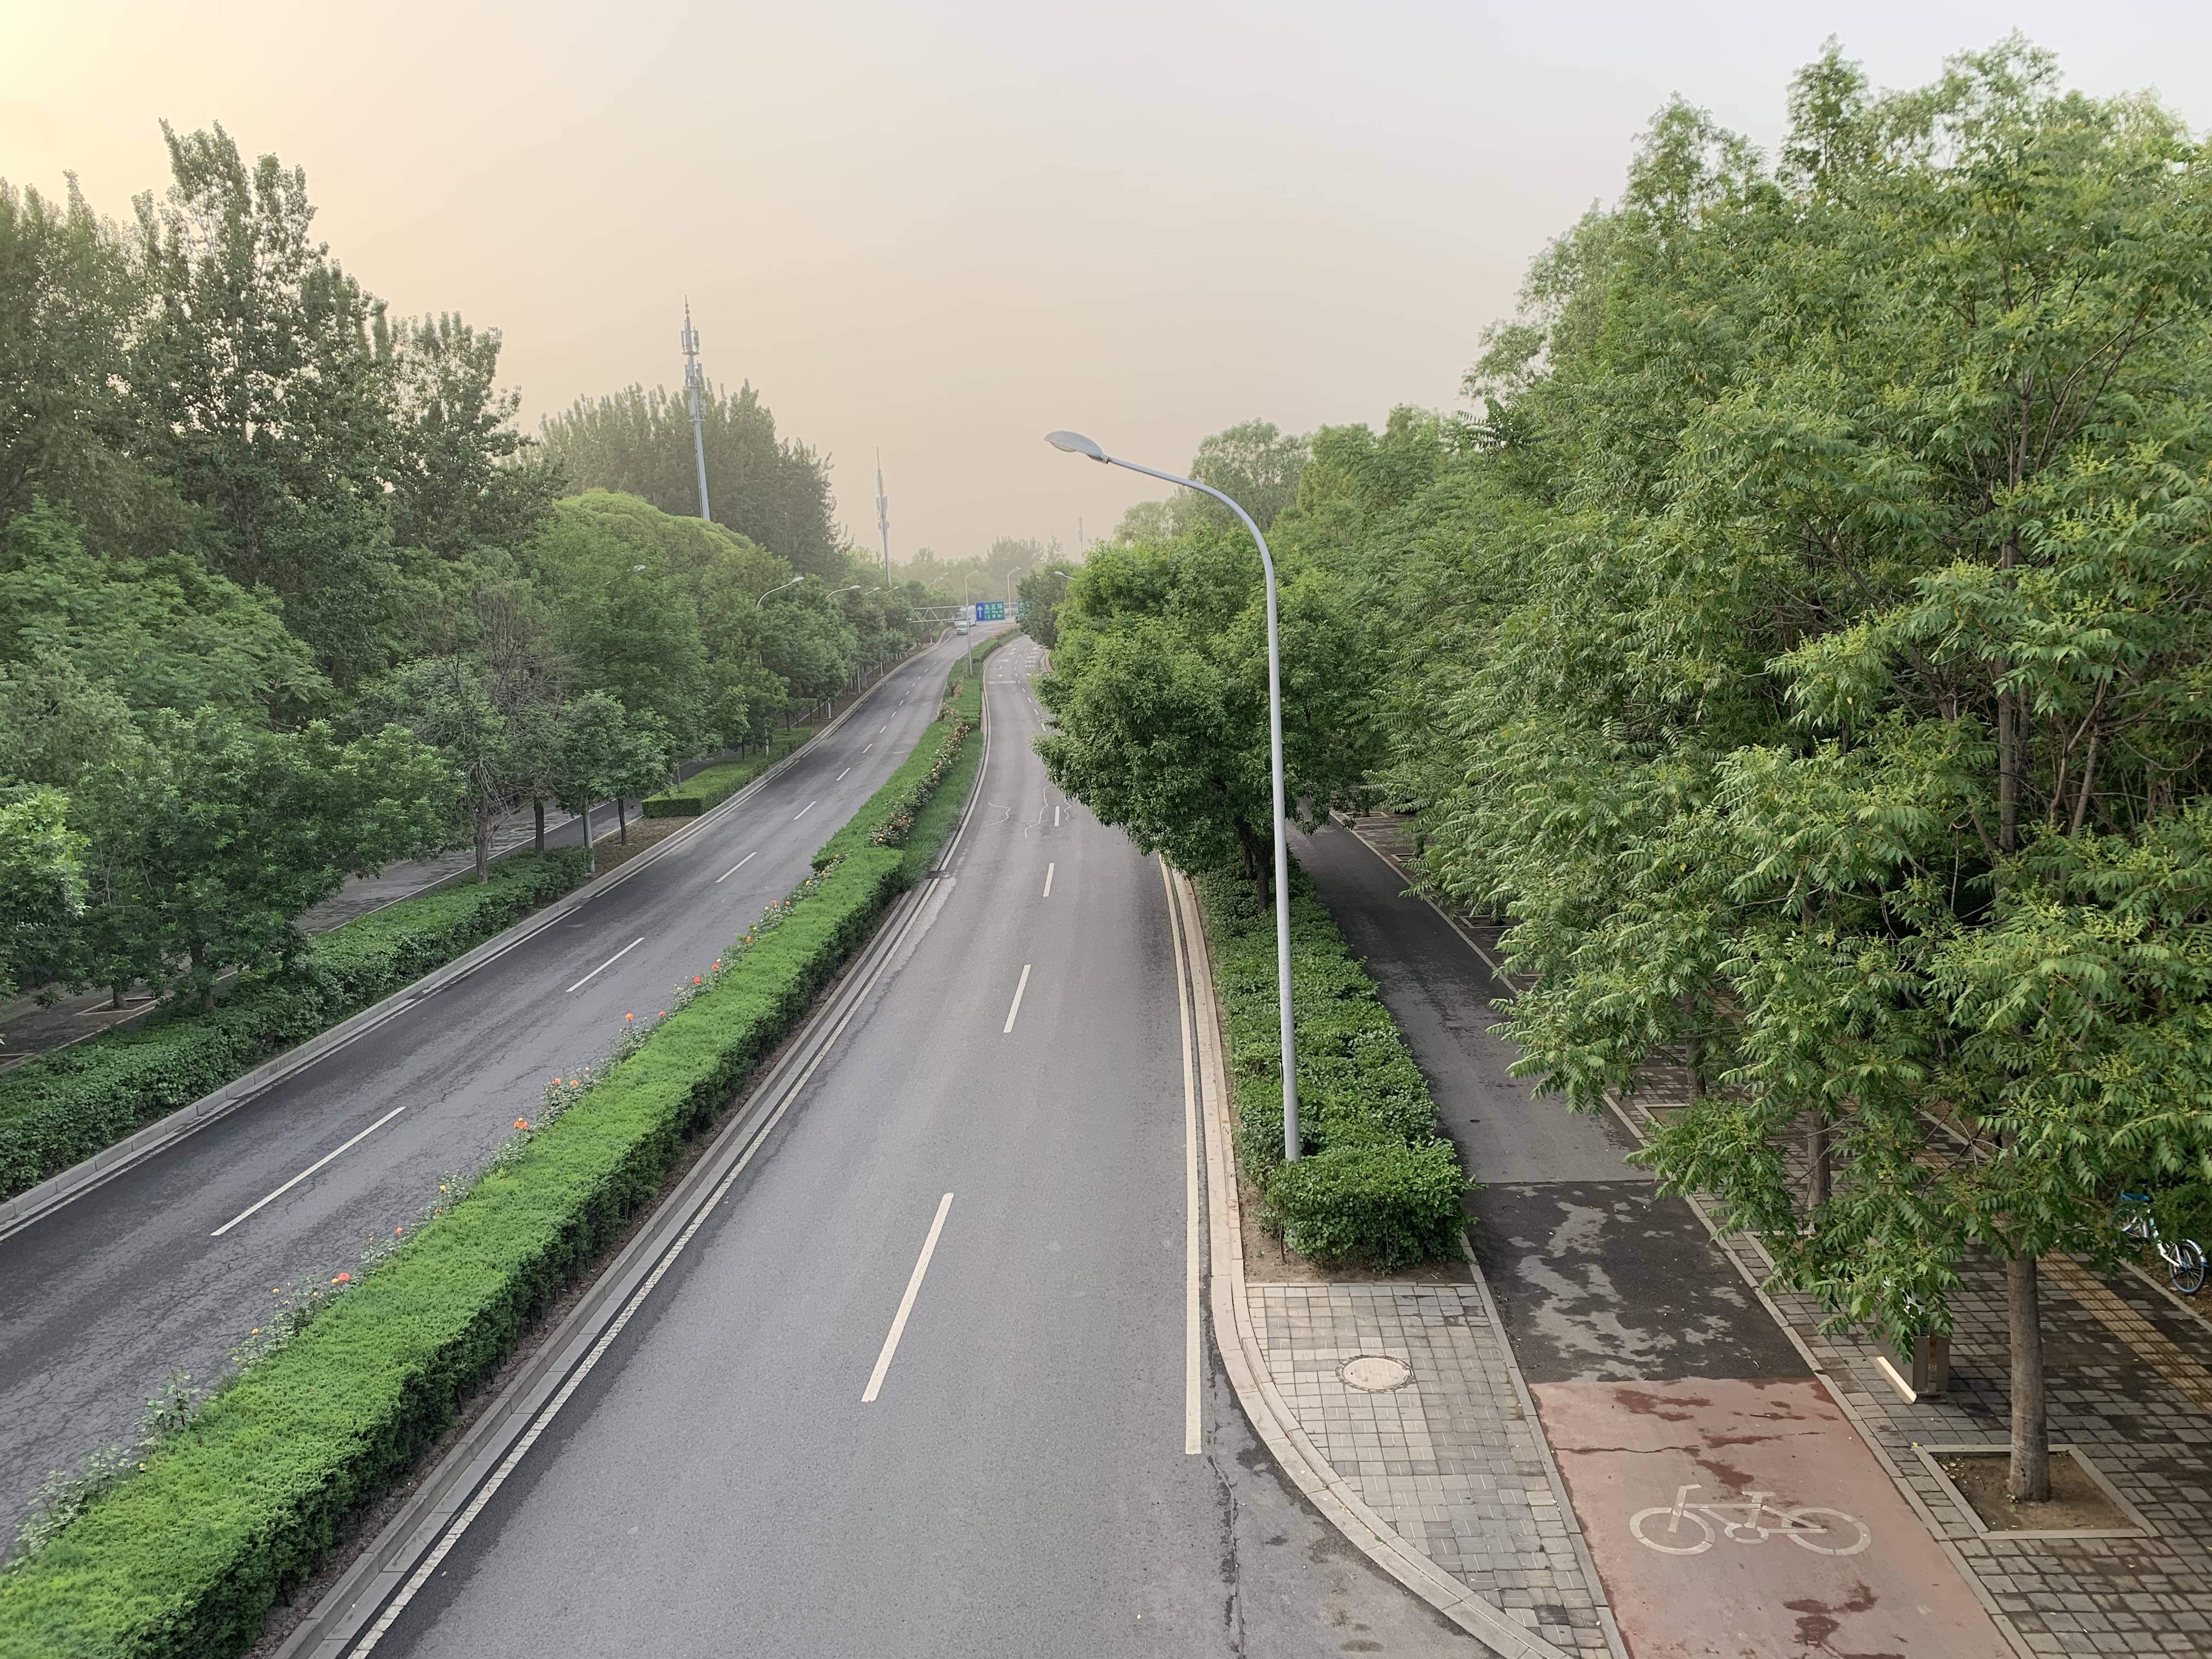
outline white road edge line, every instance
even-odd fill
[[[645,941],[641,937],[635,939],[564,990],[563,994],[572,994]]]
[[[759,848],[749,853],[735,865],[715,878],[714,884],[718,884],[756,856]]]
[[[395,1108],[331,1152],[212,1232],[210,1237],[219,1237],[292,1188],[316,1172],[407,1109],[405,1104]]]
[[[818,801],[810,801],[807,806],[801,809],[800,812],[794,815],[793,823],[804,817],[807,811],[811,811],[813,805],[818,804]]]
[[[946,1193],[942,1198],[860,1401],[872,1404],[877,1399],[897,1347],[937,1244],[955,1194]]]
[[[1041,897],[1048,898],[1052,890],[1054,877],[1057,863],[1048,862],[1047,873]]]
[[[1014,1028],[1031,969],[1031,964],[1025,963],[1023,967],[1016,991],[1002,1030],[1002,1035],[1010,1034]]]
[[[1171,880],[1164,860],[1161,867],[1168,899],[1171,932],[1178,951],[1177,994],[1185,1105],[1187,1245],[1185,1334],[1186,1340],[1184,1444],[1186,1455],[1202,1453],[1202,1328],[1201,1314],[1200,1152],[1196,1086],[1193,1064],[1190,994],[1182,973],[1180,957],[1184,943]]]

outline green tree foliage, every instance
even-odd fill
[[[1271,882],[1271,795],[1264,592],[1258,552],[1240,528],[1234,535],[1204,528],[1170,543],[1100,549],[1071,580],[1058,616],[1054,667],[1037,689],[1054,726],[1036,745],[1054,780],[1107,822],[1124,827],[1144,850],[1163,849],[1188,869],[1240,868],[1265,902]],[[1281,653],[1285,772],[1291,809],[1313,823],[1331,806],[1355,800],[1381,750],[1373,689],[1378,662],[1370,634],[1319,573],[1286,574],[1281,594]]]
[[[749,385],[732,393],[716,392],[710,385],[702,410],[702,434],[713,519],[813,577],[846,580],[846,540],[836,524],[828,464],[802,442],[778,437],[774,417]],[[543,423],[544,450],[575,487],[635,495],[672,515],[696,516],[697,492],[694,440],[688,405],[682,397],[634,385],[616,396],[581,400]]]
[[[394,430],[386,506],[394,539],[402,547],[420,547],[447,560],[463,559],[482,549],[518,547],[535,532],[562,483],[558,469],[538,461],[534,444],[512,426],[520,394],[495,385],[501,337],[497,331],[477,331],[454,314],[416,319],[380,337],[390,361]]]
[[[125,985],[139,977],[213,1004],[214,981],[228,968],[261,968],[290,959],[302,943],[293,919],[336,891],[347,874],[370,872],[393,858],[429,852],[441,844],[452,805],[453,775],[442,759],[394,727],[341,744],[325,725],[313,724],[294,734],[264,731],[210,708],[188,717],[158,710],[145,722],[145,740],[85,775],[70,808],[92,839],[90,862],[102,886],[103,908],[131,924],[114,933],[88,936],[97,951],[78,970],[89,983]]]
[[[1078,567],[1055,560],[1023,575],[1018,588],[1023,629],[1048,651],[1058,642],[1057,617]]]
[[[1248,512],[1265,534],[1271,531],[1279,515],[1297,498],[1300,477],[1311,453],[1312,440],[1309,436],[1283,434],[1273,422],[1252,419],[1203,439],[1188,475],[1228,495]],[[1127,510],[1112,538],[1126,544],[1166,538],[1207,526],[1225,531],[1235,527],[1235,516],[1216,500],[1195,492],[1180,491],[1166,500],[1139,502]]]
[[[66,973],[74,921],[82,908],[82,837],[67,827],[67,799],[53,788],[0,789],[0,999],[14,995],[21,985],[42,985]]]
[[[1521,317],[1497,330],[1471,379],[1480,422],[1398,418],[1387,434],[1322,433],[1279,539],[1394,617],[1389,788],[1421,811],[1428,878],[1458,900],[1510,917],[1512,964],[1534,983],[1510,1009],[1527,1068],[1583,1104],[1664,1058],[1688,1066],[1696,1101],[1662,1130],[1651,1157],[1665,1182],[1714,1193],[1837,1317],[1904,1333],[1943,1328],[1962,1253],[1984,1247],[2005,1261],[2012,1304],[2015,1495],[2047,1491],[2035,1261],[2044,1252],[2108,1249],[2107,1200],[2121,1182],[2212,1176],[2212,1070],[2195,943],[2207,921],[2207,501],[2212,501],[2212,174],[2180,124],[2146,100],[2099,100],[2062,90],[2050,60],[2017,41],[1954,62],[1932,87],[1881,97],[1832,49],[1796,82],[1790,134],[1772,162],[1693,109],[1670,106],[1652,125],[1619,206],[1585,217],[1535,265]]]
[[[178,553],[143,558],[105,558],[86,551],[75,523],[62,511],[36,501],[0,530],[0,665],[25,664],[40,659],[64,660],[85,679],[109,689],[132,709],[222,708],[257,721],[294,720],[329,702],[331,691],[305,644],[288,630],[276,605]]]

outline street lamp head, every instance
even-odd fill
[[[1063,430],[1048,433],[1046,441],[1060,451],[1085,456],[1101,464],[1107,464],[1109,458],[1103,450],[1091,440],[1079,434]]]

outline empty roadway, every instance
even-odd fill
[[[811,855],[905,757],[935,712],[945,675],[967,640],[927,649],[890,673],[838,730],[817,738],[749,799],[691,830],[657,859],[518,946],[185,1139],[0,1241],[0,1525],[11,1531],[49,1470],[76,1468],[88,1451],[132,1436],[149,1397],[178,1369],[204,1385],[279,1299],[271,1289],[321,1285],[436,1201],[441,1180],[471,1169],[539,1106],[543,1085],[603,1055],[629,1014],[653,1015],[675,982],[708,966],[732,937],[808,874]],[[270,1195],[351,1140],[349,1148],[277,1196]]]
[[[993,660],[988,764],[950,874],[930,884],[899,955],[727,1198],[375,1650],[422,1659],[607,1655],[1005,1656],[1474,1654],[1474,1645],[1371,1567],[1279,1480],[1202,1348],[1200,1451],[1187,1452],[1188,1146],[1173,948],[1158,866],[1052,792],[1029,744],[1037,722],[1020,674],[1034,653],[1020,642]]]

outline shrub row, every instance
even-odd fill
[[[316,1568],[356,1518],[447,1426],[460,1400],[489,1372],[532,1316],[590,1266],[637,1210],[653,1198],[687,1136],[710,1124],[762,1055],[786,1034],[950,832],[958,811],[950,790],[929,808],[906,849],[859,845],[812,878],[726,957],[720,969],[556,1120],[527,1135],[459,1200],[329,1305],[286,1346],[246,1370],[138,1471],[96,1497],[41,1550],[0,1576],[0,1659],[84,1659],[122,1654],[162,1659],[236,1654],[254,1640],[271,1601]],[[880,824],[878,796],[854,820],[866,831]],[[945,732],[933,725],[917,750],[936,754]],[[972,772],[976,744],[945,781]]]
[[[1231,872],[1194,877],[1227,1024],[1240,1153],[1245,1172],[1262,1195],[1264,1217],[1297,1252],[1328,1265],[1358,1264],[1383,1272],[1459,1253],[1468,1182],[1454,1146],[1437,1133],[1434,1101],[1389,1012],[1300,869],[1293,863],[1291,920],[1293,1018],[1300,1109],[1301,1158],[1284,1161],[1275,937],[1273,915],[1255,910],[1250,882]]]
[[[240,1076],[275,1054],[310,1038],[495,935],[532,909],[574,888],[586,872],[580,848],[518,854],[494,863],[487,884],[468,883],[389,905],[311,939],[291,967],[240,981],[211,1012],[181,1008],[157,1012],[137,1030],[106,1032],[0,1074],[0,1199],[20,1193]]]
[[[641,811],[646,817],[684,817],[699,816],[726,801],[768,768],[793,751],[813,734],[812,727],[799,726],[776,732],[767,750],[705,768],[680,783],[642,800]]]

